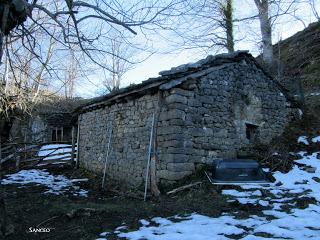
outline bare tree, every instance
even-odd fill
[[[46,55],[44,63],[40,65],[40,68],[38,72],[35,77],[31,86],[32,92],[32,102],[36,103],[39,97],[39,92],[40,94],[41,87],[43,80],[43,76],[45,72],[46,69],[50,63],[50,59],[51,60],[53,55],[54,47],[55,42],[53,38],[50,38],[50,39]]]
[[[0,64],[2,59],[3,53],[3,48],[4,40],[5,36],[9,34],[16,26],[22,24],[26,19],[29,12],[27,2],[23,0],[3,0],[5,1],[1,1],[0,6],[0,56]]]
[[[110,40],[111,42],[111,48],[112,56],[107,61],[108,66],[109,64],[112,71],[110,72],[105,71],[107,70],[103,70],[104,75],[104,79],[103,84],[105,88],[104,93],[113,91],[119,89],[124,74],[126,73],[133,68],[133,64],[127,61],[128,60],[132,59],[134,57],[135,53],[132,49],[128,49],[120,36],[115,36],[114,38]]]
[[[273,55],[272,36],[272,30],[274,24],[280,16],[287,15],[291,15],[295,11],[294,6],[300,2],[297,0],[290,0],[286,1],[280,0],[253,0],[256,6],[258,11],[257,17],[259,18],[261,35],[263,52],[262,53],[263,61],[267,69],[268,69],[271,73],[274,59]],[[255,18],[256,16],[250,17]]]
[[[271,22],[269,16],[269,0],[254,0],[255,3],[259,13],[258,16],[259,16],[261,35],[262,39],[263,53],[263,60],[267,67],[268,68],[270,69],[273,63],[273,57],[272,36],[272,31]]]
[[[223,12],[224,19],[223,19],[225,24],[224,24],[226,32],[227,42],[227,49],[229,53],[232,52],[234,52],[234,42],[233,25],[234,25],[233,20],[233,0],[226,0],[226,4],[221,6],[221,8]]]
[[[315,16],[318,21],[320,21],[320,17],[319,13],[317,9],[316,2],[315,0],[309,0],[309,3],[314,16]]]
[[[93,63],[111,73],[115,76],[119,74],[124,62],[132,63],[127,59],[118,55],[114,57],[121,59],[121,64],[117,67],[104,60],[107,58],[113,58],[112,32],[117,32],[123,45],[140,50],[147,49],[146,44],[141,47],[136,43],[134,36],[138,33],[142,34],[147,41],[145,31],[149,30],[153,27],[158,27],[166,21],[168,15],[171,15],[180,4],[182,0],[170,0],[166,1],[158,0],[143,0],[145,1],[134,0],[129,2],[124,0],[99,1],[97,0],[80,1],[74,0],[58,0],[54,1],[38,0],[27,1],[25,0],[5,0],[0,2],[0,61],[4,52],[7,56],[5,58],[12,73],[11,77],[16,78],[14,72],[16,61],[14,60],[16,53],[12,45],[21,47],[28,52],[30,69],[36,64],[42,65],[43,71],[42,76],[49,76],[49,79],[59,79],[63,82],[64,77],[59,66],[53,67],[54,60],[47,63],[48,58],[43,48],[48,45],[49,39],[54,40],[55,50],[51,50],[50,58],[58,58],[59,52],[61,56],[72,49],[75,61],[87,64]],[[36,84],[37,89],[45,82],[41,79],[40,84]],[[114,70],[118,71],[113,74]]]
[[[184,9],[179,12],[176,12],[174,16],[170,20],[174,23],[167,30],[174,32],[173,40],[176,44],[176,48],[184,50],[185,49],[202,49],[205,53],[212,52],[217,52],[223,49],[233,53],[235,41],[233,30],[234,26],[233,13],[233,0],[200,0],[196,1],[184,1]]]
[[[41,100],[43,96],[42,87],[45,81],[46,71],[51,62],[53,55],[55,41],[51,37],[47,43],[46,41],[46,47],[43,47],[42,53],[44,62],[40,64],[33,60],[35,58],[32,53],[14,43],[7,43],[5,48],[6,52],[12,51],[16,54],[5,54],[4,68],[2,86],[0,89],[0,115],[9,115],[16,107],[23,111],[27,111],[31,110],[34,104]]]
[[[109,32],[124,29],[133,34],[137,34],[144,25],[151,24],[158,24],[166,18],[168,11],[174,11],[174,6],[178,5],[179,1],[175,0],[165,1],[141,1],[135,0],[131,2],[118,0],[105,1],[91,0],[87,1],[65,0],[48,1],[42,0],[34,0],[29,3],[25,0],[7,0],[0,2],[0,18],[8,21],[2,21],[1,28],[2,37],[10,33],[17,39],[21,40],[21,45],[33,51],[31,44],[36,44],[38,40],[34,38],[34,33],[41,29],[54,38],[60,46],[67,49],[75,46],[79,47],[79,51],[85,54],[91,61],[100,66],[109,69],[101,63],[105,55],[112,55],[105,43],[110,41]],[[44,22],[33,17],[43,13],[46,17]],[[53,32],[53,29],[58,29],[58,31]],[[1,49],[4,44],[0,44]],[[13,16],[8,19],[7,16]]]
[[[144,34],[144,26],[150,25],[159,26],[182,0],[170,0],[166,1],[154,0],[135,0],[131,1],[121,0],[112,0],[108,1],[92,0],[85,1],[77,0],[57,0],[53,1],[41,0],[1,0],[0,5],[0,66],[5,53],[7,63],[4,69],[9,69],[10,73],[1,79],[0,90],[0,110],[8,109],[8,104],[13,104],[10,109],[16,109],[21,98],[28,99],[30,90],[30,82],[26,80],[28,75],[34,76],[33,69],[40,69],[38,81],[34,86],[39,96],[40,87],[46,77],[52,78],[61,76],[61,70],[59,73],[59,64],[54,68],[52,59],[54,54],[58,55],[58,49],[61,55],[65,50],[76,49],[74,56],[79,60],[85,58],[83,62],[90,62],[113,73],[113,68],[104,63],[106,56],[113,56],[110,46],[110,31],[120,32],[124,30],[133,35],[140,33]],[[0,196],[0,236],[5,234],[5,209],[2,196]],[[4,86],[6,86],[9,78],[12,85],[19,90],[12,94],[6,94]],[[42,42],[51,38],[55,46],[55,51],[44,51],[49,45]],[[121,34],[128,46],[139,48],[126,35]],[[17,74],[18,63],[25,63],[25,69]],[[22,58],[22,49],[28,53]],[[69,78],[74,78],[72,73]]]
[[[79,63],[75,57],[73,52],[72,50],[69,59],[67,68],[65,74],[65,78],[63,82],[64,89],[65,91],[64,92],[65,98],[72,98],[74,97],[76,81],[79,75],[78,73],[79,69],[78,70]]]

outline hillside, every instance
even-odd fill
[[[306,105],[311,107],[318,113],[320,113],[320,22],[316,22],[311,24],[305,29],[286,39],[274,45],[274,51],[275,59],[280,60],[280,65],[278,64],[280,71],[280,82],[286,86],[298,99],[306,101]]]

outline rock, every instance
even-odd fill
[[[191,174],[192,174],[192,171],[175,172],[166,170],[161,170],[157,172],[157,176],[160,178],[161,178],[171,181],[178,180],[182,178]]]

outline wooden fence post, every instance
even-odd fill
[[[58,142],[58,129],[59,128],[55,127],[55,137],[56,137],[55,141]]]
[[[109,158],[109,154],[111,143],[112,134],[113,128],[113,122],[111,122],[111,126],[109,134],[108,143],[106,157],[104,166],[104,170],[102,182],[102,188],[104,188],[105,184],[106,173],[108,158]]]
[[[63,140],[64,136],[62,135],[64,135],[63,128],[62,126],[61,129],[61,142],[63,142]]]
[[[156,159],[154,155],[151,159],[150,166],[150,186],[151,192],[154,196],[158,197],[160,194],[160,192],[157,185],[156,180]]]
[[[26,160],[27,158],[27,131],[26,133],[27,129],[24,134],[24,159],[22,160]],[[19,165],[18,168],[20,167]]]
[[[78,121],[77,136],[77,144],[76,159],[76,168],[79,168],[79,157],[80,143],[79,145],[80,139],[80,122],[78,117]]]
[[[144,201],[146,201],[147,193],[148,184],[149,180],[149,171],[150,167],[151,155],[152,148],[154,127],[155,117],[155,113],[153,113],[152,118],[152,123],[151,127],[150,136],[148,152],[147,166],[146,171],[145,184],[144,197]]]
[[[73,164],[75,161],[75,135],[74,137],[75,133],[75,128],[76,127],[72,126],[72,134],[71,132],[72,138],[72,147],[71,160]]]
[[[19,170],[20,166],[20,165],[22,154],[19,154],[18,151],[19,147],[18,145],[14,145],[13,149],[13,153],[16,157],[15,156],[16,162],[16,170]],[[24,152],[23,154],[25,154]]]
[[[1,134],[0,136],[0,172],[2,169],[2,147],[1,138]]]

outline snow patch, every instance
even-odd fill
[[[41,157],[46,157],[42,160],[53,160],[57,159],[62,160],[70,160],[71,158],[72,145],[66,144],[50,144],[42,146],[38,153],[38,156]],[[77,149],[77,147],[74,148]]]
[[[320,235],[320,184],[313,179],[320,176],[320,160],[316,158],[320,151],[309,155],[304,152],[300,152],[301,158],[295,162],[315,168],[315,173],[310,173],[297,166],[287,173],[276,172],[272,175],[276,178],[276,182],[268,186],[254,185],[247,185],[241,186],[243,191],[231,189],[222,191],[222,193],[229,196],[229,202],[238,200],[242,204],[251,203],[257,205],[261,205],[269,210],[262,211],[265,217],[251,216],[245,219],[238,219],[230,214],[225,214],[219,217],[215,218],[200,215],[195,213],[182,218],[177,216],[169,218],[153,218],[150,222],[144,219],[140,220],[142,227],[135,231],[127,232],[121,232],[118,227],[114,232],[117,236],[132,240],[144,239],[151,240],[169,240],[188,239],[193,240],[230,239],[229,235],[238,235],[243,239],[249,240],[264,239],[319,239]],[[302,209],[297,208],[295,200],[304,197],[316,198],[316,204],[309,204],[306,208]],[[270,237],[259,237],[264,234],[270,235]],[[281,209],[286,204],[286,212]],[[287,207],[292,207],[289,211]],[[262,191],[268,195],[267,196]]]
[[[306,145],[309,145],[309,143],[307,139],[307,136],[300,136],[297,140],[298,143],[302,143]]]
[[[314,143],[320,143],[320,136],[318,136],[311,139],[313,140],[310,140]]]
[[[136,231],[125,233],[121,233],[117,236],[133,240],[146,239],[168,239],[172,240],[181,239],[191,240],[198,239],[206,240],[219,239],[230,239],[223,235],[229,235],[234,234],[236,235],[244,233],[244,230],[236,225],[246,222],[245,221],[236,219],[232,217],[228,216],[223,216],[219,218],[211,218],[206,216],[195,214],[191,214],[189,219],[179,222],[173,222],[165,218],[156,218],[151,220],[155,223],[160,225],[159,226],[143,227]]]
[[[26,185],[30,184],[41,185],[45,186],[48,189],[43,193],[48,194],[60,195],[70,191],[75,196],[82,196],[86,198],[88,191],[81,189],[76,189],[73,184],[72,180],[70,180],[66,177],[62,175],[55,176],[44,170],[30,169],[32,170],[22,170],[16,173],[12,174],[5,175],[5,178],[1,180],[1,184],[4,185],[15,184]]]

